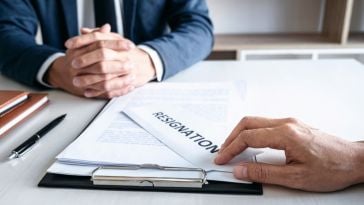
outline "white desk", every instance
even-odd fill
[[[37,184],[53,161],[56,155],[66,147],[81,131],[97,112],[101,109],[105,102],[101,100],[89,100],[75,97],[59,91],[49,91],[51,104],[16,130],[0,140],[0,204],[69,204],[154,204],[158,205],[165,204],[224,204],[229,205],[246,203],[283,204],[363,204],[364,198],[364,185],[358,185],[336,193],[324,194],[310,193],[274,186],[264,185],[264,196],[221,195],[176,193],[121,191],[82,190],[74,189],[58,189],[38,188]],[[238,63],[240,62],[203,62],[184,72],[170,79],[170,81],[218,81],[245,80],[249,88],[245,106],[248,115],[259,115],[275,117],[295,116],[316,127],[352,140],[363,139],[364,135],[363,117],[364,113],[364,66],[352,60],[331,60],[329,61],[269,61]],[[6,158],[12,149],[47,122],[62,113],[68,113],[67,119],[50,133],[22,160],[8,162]],[[0,76],[0,89],[30,89]]]

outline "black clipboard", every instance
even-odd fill
[[[130,186],[124,186],[102,185],[94,185],[89,176],[74,176],[57,174],[47,173],[38,184],[39,187],[56,188],[63,188],[86,189],[113,190],[128,191],[147,191],[170,192],[197,193],[227,194],[255,195],[262,195],[263,193],[262,184],[257,183],[247,184],[232,183],[224,182],[210,181],[201,188],[194,188],[172,187],[152,187]]]
[[[127,191],[146,191],[169,192],[194,193],[226,194],[247,195],[262,195],[263,191],[262,184],[258,183],[245,184],[225,182],[213,181],[209,181],[209,184],[204,184],[202,188],[194,188],[174,187],[170,187],[130,186],[101,185],[94,185],[91,180],[90,176],[76,176],[57,174],[47,173],[41,180],[38,184],[38,187],[53,188],[60,188],[83,189],[112,190]],[[87,128],[102,111],[106,107],[107,103],[96,115],[81,132],[78,136],[87,129]]]

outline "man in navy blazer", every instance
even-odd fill
[[[0,69],[1,73],[21,83],[41,88],[47,86],[61,89],[79,96],[109,98],[125,94],[138,87],[152,80],[161,81],[203,59],[210,53],[213,43],[212,23],[209,17],[206,2],[202,0],[96,0],[92,1],[86,0],[0,0]],[[39,45],[34,40],[40,25],[43,43]],[[90,11],[95,17],[93,28],[84,19],[91,16]],[[94,13],[84,4],[89,4],[94,3]],[[107,8],[106,4],[113,3],[113,9]],[[80,1],[84,7],[80,10]],[[112,12],[114,17],[109,19]],[[99,12],[103,9],[104,15]],[[102,23],[101,17],[106,20]]]

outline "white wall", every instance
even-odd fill
[[[210,14],[215,26],[215,33],[262,33],[293,32],[319,32],[321,29],[322,16],[320,15],[321,11],[324,7],[325,0],[206,0],[210,9]]]

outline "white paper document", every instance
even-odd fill
[[[187,109],[174,106],[156,104],[140,107],[127,107],[124,112],[146,130],[163,142],[172,150],[176,152],[181,156],[194,165],[203,169],[208,172],[215,171],[221,171],[232,172],[234,167],[240,162],[250,162],[254,156],[260,153],[253,149],[249,149],[249,148],[226,165],[220,166],[213,163],[213,161],[217,154],[220,148],[220,145],[225,141],[225,136],[220,136],[218,124],[209,122],[210,121],[199,116]]]
[[[186,146],[182,143],[179,151],[173,149],[178,145],[172,146],[154,133],[145,130],[123,113],[125,107],[137,109],[157,104],[161,106],[175,107],[182,110],[186,110],[204,120],[203,124],[196,124],[196,129],[209,132],[211,126],[215,136],[207,133],[203,135],[214,137],[213,142],[217,146],[221,144],[241,117],[243,112],[242,107],[242,102],[245,93],[245,89],[238,89],[234,83],[153,83],[145,86],[126,96],[113,99],[100,114],[78,138],[57,156],[57,161],[49,168],[48,172],[53,173],[86,176],[90,176],[95,168],[104,165],[126,165],[157,164],[161,166],[184,167],[192,167],[201,166],[210,170],[216,169],[229,172],[212,173],[207,176],[209,180],[236,182],[244,183],[235,179],[230,172],[231,166],[222,167],[214,165],[212,160],[214,156],[204,157],[196,157],[199,161],[191,160],[191,156],[182,156],[185,152]],[[241,156],[243,160],[249,160],[254,153],[247,152]],[[218,147],[210,148],[204,151],[218,150]],[[190,155],[194,154],[201,155],[200,152],[193,151]],[[192,120],[185,123],[196,123]]]

